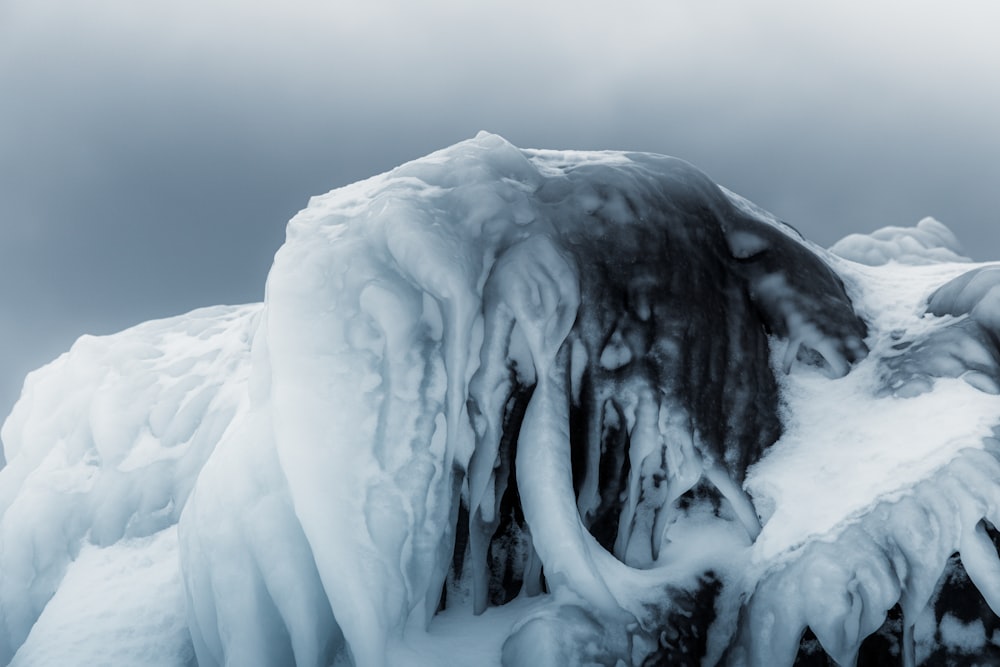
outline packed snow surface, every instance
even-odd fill
[[[83,337],[61,358],[30,375],[2,434],[7,465],[0,473],[0,665],[317,666],[793,664],[800,652],[823,651],[843,665],[870,654],[866,637],[886,638],[888,652],[908,665],[952,654],[992,656],[995,619],[944,609],[958,580],[1000,612],[1000,566],[993,533],[1000,511],[1000,268],[968,263],[947,227],[934,220],[845,239],[829,252],[806,242],[791,227],[677,159],[642,153],[523,150],[485,134],[318,198],[292,219],[270,272],[264,304],[204,309],[104,337]]]
[[[124,549],[98,555],[88,547],[108,547],[173,529],[201,468],[238,412],[245,411],[250,339],[259,317],[260,306],[206,308],[178,317],[146,323],[119,334],[103,337],[82,336],[68,353],[27,377],[21,398],[4,424],[2,434],[7,465],[0,473],[0,662],[8,662],[33,629],[37,638],[32,644],[54,652],[63,640],[73,641],[71,634],[62,630],[39,637],[46,627],[57,628],[66,623],[65,613],[48,607],[49,600],[60,590],[65,577],[79,589],[88,575],[114,570],[108,559],[115,554],[130,558]],[[130,624],[137,621],[126,615],[111,615],[107,620]],[[105,583],[98,578],[90,584],[120,590],[118,582]],[[27,658],[21,664],[52,664]],[[104,628],[86,628],[93,637]],[[48,621],[36,625],[44,609]],[[93,609],[107,608],[100,601]]]
[[[171,526],[149,537],[125,539],[105,548],[90,544],[84,545],[77,557],[69,566],[58,588],[11,662],[11,667],[42,665],[66,667],[97,667],[103,665],[140,665],[144,667],[172,667],[195,664],[187,624],[183,587],[178,567],[176,526]]]

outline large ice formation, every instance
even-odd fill
[[[8,465],[0,473],[0,663],[22,665],[304,666],[747,665],[837,664],[974,664],[1000,656],[1000,564],[995,527],[1000,519],[1000,266],[968,264],[948,229],[934,220],[845,240],[831,253],[806,242],[791,228],[678,159],[639,153],[522,150],[486,133],[391,171],[316,198],[292,220],[271,269],[263,305],[201,310],[101,338],[83,337],[69,353],[31,375],[2,433]]]

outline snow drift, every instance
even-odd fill
[[[0,661],[16,664],[310,665],[791,665],[829,656],[840,664],[990,659],[1000,648],[1000,563],[995,545],[1000,496],[1000,268],[965,262],[951,233],[936,220],[844,240],[832,254],[810,244],[786,225],[678,159],[647,153],[526,151],[486,133],[391,171],[316,198],[292,220],[269,275],[264,305],[210,309],[77,343],[68,354],[31,376],[2,433],[8,465],[0,473]]]

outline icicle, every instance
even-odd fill
[[[760,584],[740,616],[737,635],[730,646],[724,661],[732,667],[782,667],[793,664],[797,654],[801,637],[806,627],[806,623],[800,605],[803,593],[797,589],[798,583],[775,576]]]
[[[423,608],[423,619],[417,618],[419,626],[426,630],[440,605],[442,593],[447,580],[455,541],[455,529],[461,501],[460,487],[461,481],[453,476],[450,500],[450,511],[447,523],[437,545],[437,549],[429,575],[429,583],[425,594]],[[419,604],[414,610],[415,614],[419,612]]]
[[[553,586],[567,586],[604,614],[618,615],[619,606],[591,555],[587,539],[593,540],[581,524],[574,500],[569,446],[567,398],[562,393],[560,383],[549,378],[541,379],[526,411],[518,445],[517,460],[518,483],[526,522],[532,530],[534,546],[545,568],[546,580]]]
[[[475,306],[478,306],[478,299],[463,293],[442,304],[448,323],[444,335],[444,362],[448,380],[446,393],[447,439],[445,458],[446,469],[450,471],[453,462],[458,458],[459,465],[465,468],[472,453],[472,443],[468,443],[469,451],[459,450],[462,430],[460,424],[465,411],[467,396],[467,380],[469,353],[469,340],[476,314]]]
[[[487,556],[491,538],[497,524],[497,508],[500,501],[495,473],[498,462],[504,415],[512,390],[509,351],[514,324],[513,314],[504,302],[503,284],[505,280],[505,263],[494,268],[483,289],[484,338],[480,353],[480,365],[469,384],[468,414],[475,434],[475,446],[469,462],[467,480],[469,512],[468,524],[470,565],[472,573],[473,607],[475,615],[481,614],[488,607],[489,579]]]
[[[905,497],[888,508],[884,523],[889,527],[891,544],[898,550],[898,554],[891,557],[902,588],[899,603],[903,613],[904,623],[913,624],[930,600],[949,555],[954,537],[941,531],[955,532],[950,519],[946,519],[921,503],[914,497]]]
[[[604,430],[606,426],[608,410],[613,410],[610,401],[610,390],[604,389],[598,384],[598,372],[589,370],[582,380],[585,391],[581,390],[581,401],[586,400],[585,411],[587,421],[586,426],[586,454],[585,469],[578,496],[578,508],[581,515],[589,520],[599,508],[601,500],[600,483],[600,468]]]
[[[702,477],[702,460],[695,448],[690,426],[690,418],[681,408],[660,403],[658,427],[663,441],[667,478],[667,492],[662,505],[657,511],[651,536],[652,555],[654,560],[658,559],[661,544],[666,540],[666,534],[676,514],[676,503],[680,497],[694,487]]]
[[[567,350],[558,363],[556,358],[576,318],[579,296],[575,272],[554,245],[545,236],[535,236],[509,249],[497,262],[491,280],[496,280],[528,344],[538,381],[522,422],[516,459],[518,483],[525,519],[532,533],[533,545],[545,567],[546,578],[552,585],[566,585],[607,614],[618,614],[620,609],[590,556],[587,539],[593,540],[581,524],[573,490],[569,429],[568,358]]]
[[[514,324],[513,314],[502,302],[503,296],[492,277],[484,288],[484,340],[480,355],[480,365],[470,382],[469,414],[476,436],[476,445],[469,464],[468,480],[470,519],[482,503],[498,457],[505,407],[511,396],[512,384],[508,353]]]
[[[661,446],[658,424],[659,408],[652,391],[648,388],[643,388],[639,393],[635,425],[629,434],[629,451],[630,467],[628,495],[619,520],[618,533],[615,545],[615,553],[621,560],[626,561],[635,524],[636,511],[640,500],[644,461],[650,456],[658,456]]]
[[[652,557],[654,561],[658,559],[661,546],[667,539],[667,534],[673,521],[677,516],[676,504],[679,499],[696,485],[701,478],[700,474],[696,476],[671,477],[668,486],[666,496],[662,505],[656,512],[653,529],[650,536]]]
[[[803,599],[805,619],[825,651],[840,665],[852,665],[860,642],[860,619],[862,602],[855,586],[847,587],[850,580],[849,566],[840,559],[833,558],[830,554],[815,551],[808,558],[808,576],[797,577],[803,586],[798,593]],[[802,566],[802,560],[797,565]]]
[[[970,579],[976,587],[995,614],[1000,615],[1000,559],[997,554],[997,549],[987,533],[983,522],[979,521],[973,528],[965,527],[961,541],[960,552],[962,563]]]
[[[748,495],[732,478],[725,469],[717,464],[708,464],[704,469],[706,478],[710,481],[729,502],[741,522],[744,526],[751,540],[756,540],[761,530],[761,525],[755,509]]]
[[[469,529],[469,554],[473,588],[473,612],[477,615],[482,614],[488,606],[489,586],[489,575],[487,559],[487,554],[492,533],[492,526],[470,514]]]
[[[798,338],[788,340],[782,362],[782,369],[785,374],[789,374],[794,363],[798,355],[799,350],[802,344],[802,340]]]

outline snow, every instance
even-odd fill
[[[2,433],[7,465],[0,473],[0,596],[2,603],[0,661],[8,661],[27,636],[87,544],[109,547],[124,539],[148,537],[175,524],[200,468],[237,412],[244,409],[250,335],[259,317],[260,306],[206,308],[178,317],[146,323],[112,336],[81,338],[68,353],[27,377],[21,398],[4,424]]]
[[[883,393],[883,359],[891,355],[903,329],[913,336],[942,325],[922,316],[930,291],[968,266],[936,266],[932,268],[901,266],[872,268],[842,267],[845,276],[853,277],[862,291],[854,299],[869,315],[871,355],[846,376],[833,380],[805,367],[781,378],[785,408],[785,433],[748,476],[747,485],[759,506],[776,508],[755,546],[755,558],[766,562],[804,542],[808,537],[828,534],[851,517],[912,488],[968,448],[979,449],[1000,421],[1000,399],[956,378],[937,379],[933,391],[905,398]],[[780,348],[773,356],[782,357]]]
[[[59,665],[65,667],[171,667],[194,665],[194,654],[187,627],[186,611],[178,564],[177,532],[174,526],[148,537],[127,539],[104,548],[86,544],[68,568],[59,587],[10,663],[10,667],[29,667],[41,665]]]
[[[904,619],[896,653],[924,658],[939,648],[972,653],[985,647],[987,626],[930,613],[953,552],[990,608],[1000,611],[1000,559],[986,526],[1000,523],[1000,278],[995,267],[964,262],[953,235],[935,220],[846,239],[827,252],[803,240],[793,229],[680,160],[641,153],[523,150],[485,133],[384,174],[316,197],[292,221],[269,274],[264,304],[204,309],[104,337],[82,337],[67,354],[32,374],[2,433],[7,465],[0,473],[0,663],[216,666],[672,664],[702,654],[707,664],[791,665],[807,626],[833,660],[849,665],[898,603]]]

